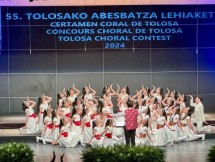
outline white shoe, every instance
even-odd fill
[[[40,137],[36,136],[36,142],[39,143],[39,138]]]
[[[202,134],[202,141],[206,140],[205,139],[205,134]]]
[[[44,146],[46,143],[44,138],[43,141]]]

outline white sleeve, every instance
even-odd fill
[[[191,98],[190,101],[190,106],[195,107],[196,105],[196,103],[193,103],[193,98]]]
[[[203,121],[205,121],[204,108],[204,106],[202,104],[200,107],[201,114]]]

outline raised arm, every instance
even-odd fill
[[[50,103],[52,99],[52,97],[46,96],[43,94],[43,96],[46,100],[47,103]]]
[[[73,90],[77,91],[75,92],[77,93],[75,93],[77,97],[80,93],[80,89],[79,91],[76,87],[75,89],[75,84],[73,84]]]
[[[196,105],[197,104],[193,102],[193,96],[189,95],[190,99],[190,106],[195,107]]]
[[[111,83],[110,88],[111,92],[112,91],[114,95],[119,96],[118,92],[120,87],[119,87],[117,83],[118,90],[117,91],[117,92],[114,91]]]
[[[92,95],[95,96],[96,94],[96,92],[93,88],[92,90],[91,86],[89,82],[89,88],[92,92]]]
[[[28,96],[27,98],[27,102],[31,103],[30,104],[30,107],[33,108],[35,107],[36,103],[36,102],[29,100]]]
[[[156,89],[154,85],[152,85],[153,88],[150,93],[152,97],[153,96],[156,95],[154,93],[155,89]]]

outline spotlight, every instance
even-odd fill
[[[33,0],[29,0],[29,2],[33,2]]]

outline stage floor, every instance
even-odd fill
[[[215,143],[215,139],[211,139],[204,141],[186,142],[182,142],[179,144],[175,144],[172,146],[163,147],[167,150],[167,153],[166,162],[173,162],[171,161],[178,162],[205,162],[207,158],[207,154],[209,149],[211,145]],[[56,154],[56,158],[55,162],[60,161],[60,156],[65,153],[64,160],[64,162],[81,162],[81,155],[80,155],[83,148],[84,147],[78,146],[74,148],[63,148],[58,146],[50,145],[51,144],[43,145],[42,143],[38,143],[34,142],[36,143],[26,143],[30,145],[30,146],[35,152],[35,161],[38,162],[50,162],[53,156],[53,150],[54,150]]]

